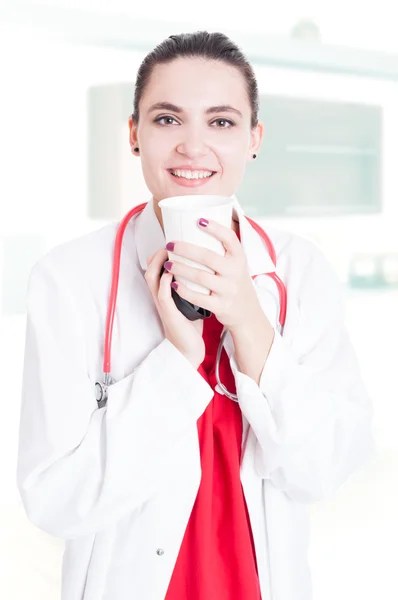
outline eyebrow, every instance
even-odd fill
[[[184,112],[182,108],[168,102],[158,102],[150,107],[148,110],[148,114],[154,111],[159,110],[166,110],[177,113],[182,113]],[[234,113],[243,118],[242,112],[229,105],[218,105],[206,109],[205,114],[210,114],[222,112],[230,112]]]

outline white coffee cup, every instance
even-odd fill
[[[166,241],[185,241],[198,246],[206,247],[223,256],[225,255],[225,246],[212,235],[198,225],[198,219],[203,218],[215,221],[228,228],[232,228],[232,221],[234,197],[215,195],[186,195],[166,198],[162,200],[158,204],[162,212],[163,225]],[[169,251],[169,260],[186,264],[193,267],[213,273],[215,272],[207,266]],[[178,275],[174,275],[175,280],[181,282],[193,291],[209,295],[209,289]]]

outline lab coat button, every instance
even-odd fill
[[[160,556],[164,554],[164,550],[162,548],[158,548],[156,551],[157,555]]]

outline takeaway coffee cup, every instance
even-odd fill
[[[166,198],[159,202],[159,206],[162,212],[162,216],[166,243],[170,241],[185,241],[198,246],[206,247],[223,256],[225,255],[225,249],[222,243],[198,225],[198,219],[203,218],[215,221],[228,228],[232,227],[233,203],[233,197],[214,195],[186,195]],[[184,263],[195,268],[202,269],[214,274],[212,269],[202,264],[169,251],[169,261]],[[181,282],[193,291],[209,295],[210,290],[183,277],[174,274],[175,280]]]

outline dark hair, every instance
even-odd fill
[[[158,64],[165,64],[181,57],[200,57],[223,62],[239,69],[245,79],[252,112],[251,125],[252,129],[257,126],[259,105],[257,81],[252,67],[238,46],[234,43],[223,33],[209,33],[205,30],[193,33],[185,33],[178,35],[171,35],[158,45],[145,57],[138,70],[135,87],[133,120],[137,125],[139,118],[139,104],[150,78],[153,68]]]

